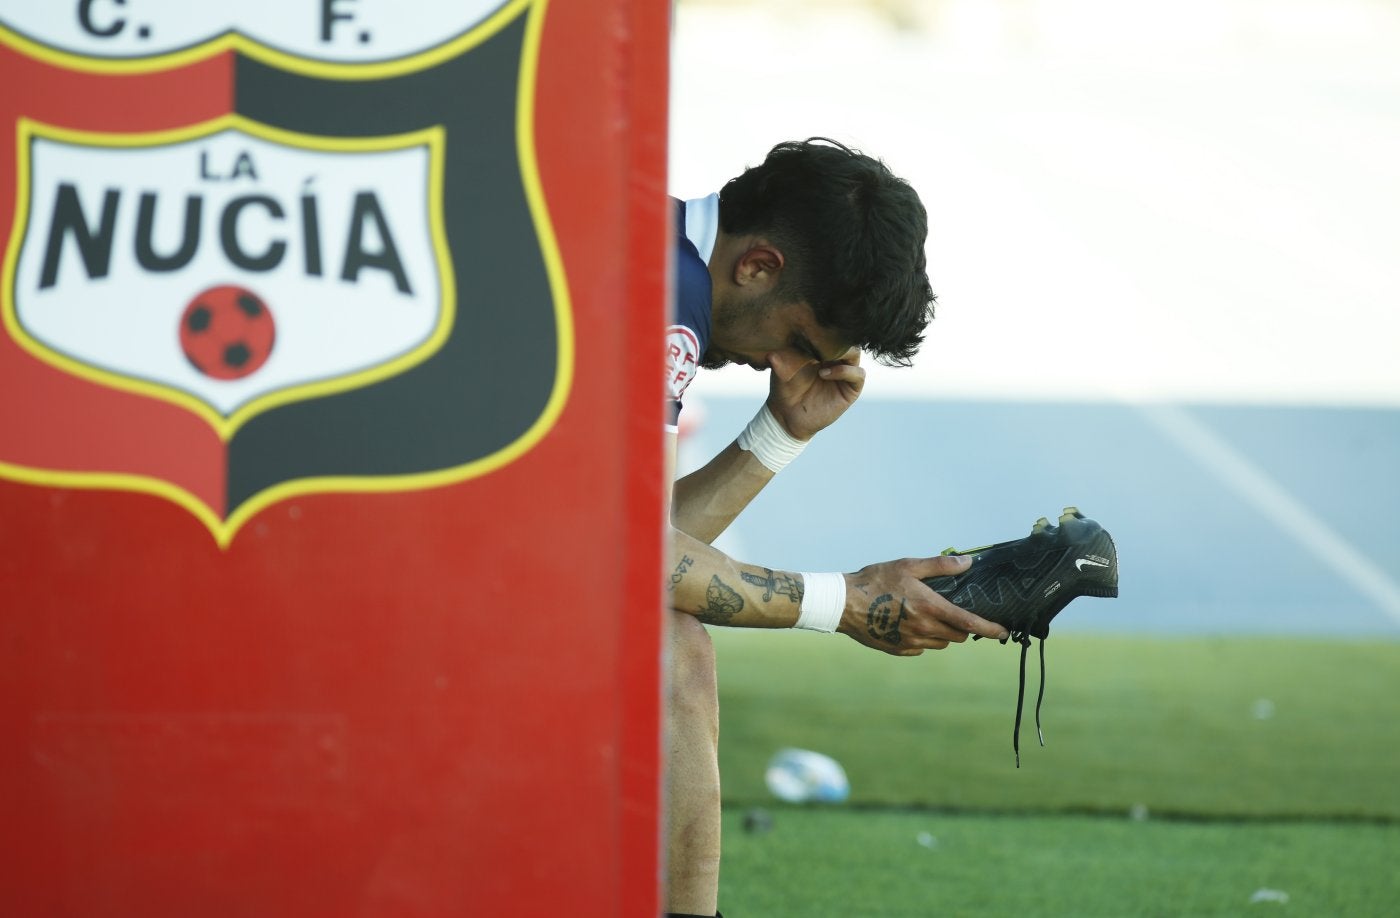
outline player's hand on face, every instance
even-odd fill
[[[868,566],[855,573],[845,575],[847,590],[846,608],[838,630],[865,645],[894,655],[909,656],[921,654],[924,650],[946,648],[950,642],[964,642],[970,634],[1001,640],[1009,635],[1002,625],[981,618],[953,604],[921,582],[924,578],[961,573],[972,562],[966,556],[939,556],[931,558],[893,561]]]
[[[837,361],[818,363],[812,360],[793,371],[793,366],[802,359],[789,352],[770,354],[770,392],[767,403],[775,418],[796,439],[807,440],[839,418],[858,398],[865,382],[866,370],[859,365],[861,353],[857,347],[853,347]]]

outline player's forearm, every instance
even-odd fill
[[[672,521],[676,528],[705,543],[711,542],[721,534],[774,476],[773,472],[756,459],[752,453],[732,443],[705,466],[678,480],[673,488]]]
[[[737,562],[705,542],[673,528],[670,533],[672,547],[670,572],[667,587],[671,607],[677,611],[695,616],[706,624],[758,628],[790,628],[797,622],[804,589],[800,575]]]

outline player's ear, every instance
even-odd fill
[[[781,250],[764,241],[758,241],[747,249],[736,262],[734,282],[740,286],[757,285],[770,287],[775,285],[785,263],[785,258]]]

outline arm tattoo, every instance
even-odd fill
[[[703,623],[717,625],[727,625],[733,617],[744,608],[743,598],[734,590],[725,584],[715,575],[706,589],[706,605],[699,612],[698,617]]]
[[[668,592],[674,591],[674,589],[680,582],[688,571],[691,565],[695,563],[693,558],[683,555],[681,560],[671,575],[667,587]]]
[[[765,592],[761,599],[764,603],[772,600],[775,594],[786,596],[792,602],[800,605],[804,594],[804,584],[793,577],[780,573],[775,575],[771,569],[764,568],[765,576],[761,576],[741,571],[741,576],[744,581],[759,586],[765,587]]]
[[[900,628],[907,616],[904,598],[901,599],[897,613],[893,611],[893,599],[891,593],[880,594],[870,605],[868,613],[868,630],[871,637],[896,646],[900,645],[903,639]]]

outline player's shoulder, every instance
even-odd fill
[[[702,224],[704,215],[696,210],[703,210],[706,199],[688,201],[672,198],[673,213],[676,221],[674,267],[676,322],[691,329],[702,339],[708,339],[712,291],[711,280],[706,260],[707,253],[701,253],[696,237],[697,216]],[[706,241],[702,236],[699,242],[703,246]],[[713,249],[711,240],[706,248]]]

